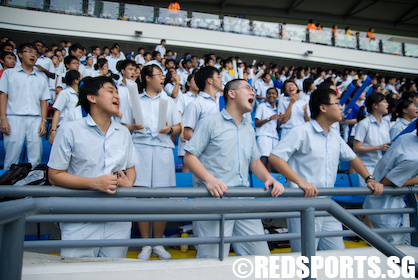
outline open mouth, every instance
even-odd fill
[[[118,107],[119,109],[119,101],[114,101],[113,104],[114,105]]]
[[[251,105],[254,101],[254,98],[250,98],[249,100],[248,98],[248,101]]]

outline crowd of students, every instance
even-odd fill
[[[249,169],[270,188],[272,196],[279,196],[285,188],[269,174],[274,168],[287,178],[287,187],[304,189],[306,197],[316,196],[319,188],[334,186],[339,159],[350,162],[353,173],[358,172],[362,186],[372,189],[375,195],[366,199],[365,208],[402,207],[402,200],[380,196],[384,185],[417,185],[416,156],[397,157],[381,167],[382,151],[388,151],[385,157],[395,153],[393,149],[407,149],[404,143],[391,147],[393,139],[418,117],[418,96],[415,79],[397,78],[351,69],[340,71],[308,67],[280,67],[276,63],[248,65],[238,57],[223,59],[210,53],[201,58],[188,53],[179,59],[173,51],[167,50],[165,39],[150,53],[139,47],[137,56],[124,54],[116,42],[111,48],[94,46],[88,50],[79,44],[62,41],[60,46],[53,45],[48,48],[43,41],[22,44],[16,49],[7,37],[1,45],[0,116],[6,156],[4,169],[17,162],[25,142],[29,161],[34,167],[40,163],[42,152],[42,135],[50,133],[49,142],[53,144],[49,164],[51,183],[70,188],[90,188],[113,194],[117,187],[175,187],[174,142],[178,134],[178,156],[184,157],[183,171],[194,173],[193,186],[207,188],[213,197],[220,197],[231,187],[249,187],[248,174]],[[130,223],[61,223],[62,239],[129,238]],[[62,249],[61,256],[74,257],[88,256],[125,257],[126,248],[104,249],[100,248],[84,249]],[[261,220],[229,221],[226,227],[227,235],[263,234]],[[407,226],[407,221],[401,214],[386,220],[372,214],[366,222],[370,227]],[[142,238],[162,238],[167,222],[154,222],[150,237],[150,222],[138,222]],[[237,254],[269,254],[265,241],[233,245]],[[220,233],[216,222],[194,222],[194,232],[199,236],[216,236]],[[145,261],[154,253],[164,260],[172,256],[161,246],[144,246],[138,258]],[[332,231],[341,229],[341,224],[332,218],[322,217],[315,220],[316,231]],[[318,239],[317,249],[343,249],[342,237]],[[218,248],[214,245],[198,245],[198,257],[216,257]],[[290,232],[300,232],[300,220],[287,219]],[[406,237],[389,235],[388,240],[396,244],[408,242]],[[403,179],[389,175],[397,165],[407,168],[398,170]],[[408,140],[415,153],[417,140],[410,132]],[[339,104],[340,97],[353,90],[343,107]],[[291,241],[292,251],[300,251],[300,241]],[[46,132],[47,114],[52,118],[51,130]],[[355,105],[343,112],[344,108],[354,97]],[[355,94],[360,88],[364,91],[357,99]],[[404,160],[415,163],[404,166]]]

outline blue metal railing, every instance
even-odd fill
[[[177,188],[165,190],[137,188],[120,188],[114,196],[87,190],[71,190],[58,187],[40,186],[26,186],[22,187],[2,186],[0,190],[0,197],[22,197],[28,195],[33,197],[0,203],[0,224],[2,228],[1,243],[1,257],[4,262],[0,262],[0,279],[20,279],[24,248],[120,246],[201,244],[220,244],[220,259],[223,259],[223,243],[232,243],[253,241],[302,239],[302,255],[309,257],[315,256],[315,238],[327,236],[358,235],[387,256],[404,257],[403,253],[391,245],[375,232],[414,232],[413,228],[371,230],[355,217],[329,198],[296,198],[304,195],[300,189],[286,189],[284,195],[288,198],[256,199],[221,199],[207,198],[210,194],[204,189]],[[230,237],[224,236],[222,230],[219,237],[203,238],[189,238],[109,240],[59,240],[23,242],[25,222],[54,221],[97,221],[178,220],[220,220],[222,225],[224,220],[272,217],[277,217],[281,215],[298,216],[300,212],[302,227],[302,234],[290,234]],[[347,226],[352,231],[320,232],[315,234],[314,217],[330,214]],[[228,197],[268,197],[270,192],[260,189],[238,189],[229,189]],[[339,189],[319,189],[319,195],[338,195],[371,194],[369,189],[337,188]],[[418,187],[411,188],[385,188],[384,194],[395,194],[418,193]],[[197,199],[182,199],[154,200],[135,199],[131,197],[201,197]],[[389,210],[374,210],[373,214],[392,212],[414,214],[415,208]],[[366,210],[356,210],[352,213],[364,213]]]

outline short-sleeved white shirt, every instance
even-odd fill
[[[266,136],[278,139],[277,126],[277,120],[271,120],[266,123],[260,127],[256,127],[256,136]],[[271,107],[270,103],[266,102],[263,103],[259,104],[259,105],[256,110],[255,117],[255,119],[262,120],[267,119],[273,115],[277,114],[277,106]]]
[[[418,160],[417,156],[418,152],[418,138],[416,133],[407,133],[407,134],[400,136],[391,146],[376,166],[374,174],[376,181],[380,182],[385,177],[391,181],[396,187],[402,187],[408,179],[418,176]],[[405,208],[405,203],[402,195],[382,195],[380,196],[368,196],[363,206],[365,209],[378,209]],[[374,221],[390,225],[394,227],[398,226],[402,219],[399,215],[370,215],[370,218]]]
[[[209,115],[219,112],[219,106],[217,101],[213,99],[210,95],[202,91],[198,95],[196,99],[188,105],[184,113],[183,122],[183,127],[189,127],[194,130],[198,122],[202,119]]]
[[[140,54],[139,54],[135,56],[135,62],[138,64],[144,65],[145,63],[145,61],[144,57]]]
[[[338,170],[339,159],[350,162],[357,156],[348,145],[344,141],[335,129],[330,129],[327,136],[319,124],[314,119],[301,125],[296,129],[292,129],[276,146],[271,153],[287,162],[292,170],[297,174],[305,181],[312,184],[318,188],[329,188],[334,187]],[[298,185],[288,179],[285,187],[298,188]]]
[[[171,97],[173,91],[175,87],[176,86],[172,83],[167,83],[164,87],[164,91]],[[180,86],[178,90],[177,96],[176,98],[172,98],[177,102],[178,98],[182,95],[181,87]]]
[[[370,114],[370,115],[358,123],[354,139],[358,141],[363,143],[363,146],[374,146],[379,145],[390,142],[389,123],[382,118],[379,125],[376,120],[374,116]],[[378,150],[371,152],[358,154],[359,158],[361,159],[365,166],[375,167],[378,162],[382,157],[382,151]]]
[[[59,93],[55,102],[53,106],[53,108],[60,111],[61,112],[58,123],[59,127],[66,118],[66,114],[70,111],[69,110],[76,107],[79,100],[78,94],[75,92],[73,88],[69,87],[67,89],[63,90]]]
[[[266,84],[262,79],[262,82],[260,82],[256,92],[257,96],[260,96],[265,98],[267,95],[267,90],[273,86],[269,83],[270,84]],[[264,101],[265,103],[265,100],[261,100]]]
[[[171,138],[171,134],[162,134],[164,140],[160,140],[158,131],[158,124],[159,106],[161,93],[159,93],[152,99],[146,92],[140,93],[140,104],[146,133],[142,133],[138,131],[134,131],[132,135],[133,142],[136,144],[141,144],[155,146],[165,147],[174,149],[174,144]],[[181,117],[179,112],[173,99],[167,97],[167,114],[166,120],[168,125],[173,126],[181,122]],[[122,119],[122,123],[130,125],[133,123],[133,112],[131,104],[130,104],[123,113]]]
[[[184,94],[180,95],[177,100],[177,107],[180,113],[183,115],[188,105],[195,100],[196,100],[196,96],[191,92],[189,91]]]
[[[47,166],[56,170],[67,170],[68,173],[80,176],[92,178],[107,174],[111,174],[115,169],[125,170],[136,165],[136,155],[129,130],[125,127],[113,121],[112,122],[105,135],[96,124],[89,114],[87,117],[76,121],[64,123],[57,132],[51,151],[50,159]]]
[[[398,118],[398,119],[395,123],[390,129],[390,139],[392,140],[402,132],[410,123],[406,119],[402,118]]]
[[[304,110],[304,106],[308,103],[300,97],[293,105],[292,107],[291,114],[289,119],[286,123],[282,123],[281,127],[285,129],[290,129],[305,123],[305,119],[304,118],[305,114]],[[278,113],[286,114],[285,113],[290,103],[290,97],[286,96],[283,97],[279,99],[278,109]]]
[[[226,85],[229,81],[233,80],[233,77],[231,73],[229,72],[231,71],[225,70],[221,72],[222,76],[222,81],[223,85]]]
[[[41,112],[40,101],[49,99],[50,95],[49,86],[46,80],[42,74],[34,70],[29,75],[19,66],[14,68],[6,69],[3,74],[0,80],[0,91],[7,94],[7,98],[6,115],[35,116],[41,116]]]
[[[197,157],[208,172],[226,184],[227,187],[249,187],[248,176],[249,162],[259,159],[260,155],[256,144],[253,126],[243,118],[242,122],[237,126],[234,120],[224,108],[221,112],[209,116],[200,122],[192,138],[184,149]],[[205,183],[193,176],[194,187],[206,187]]]

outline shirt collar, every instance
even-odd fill
[[[310,122],[313,127],[314,128],[316,132],[325,134],[325,131],[323,129],[315,119],[311,119]]]
[[[235,125],[236,123],[235,121],[226,110],[225,108],[220,112],[224,119],[230,121],[232,121]],[[247,122],[248,122],[247,120],[243,115],[240,125],[243,124],[243,125]]]
[[[206,99],[210,99],[215,100],[211,97],[213,96],[211,96],[207,93],[203,91],[200,91],[199,94],[200,96]]]
[[[406,125],[409,125],[410,123],[410,122],[403,118],[399,118],[399,121]]]
[[[73,88],[72,87],[68,87],[69,92],[73,94],[77,94]]]
[[[152,98],[147,94],[145,90],[140,94],[140,96],[145,97],[147,97],[151,99],[155,99],[160,98],[161,92],[160,92],[153,98]]]
[[[22,67],[21,65],[17,66],[16,67],[18,72],[22,72],[22,71],[26,73],[26,72]],[[30,74],[27,75],[37,75],[35,70],[35,66]]]
[[[367,117],[370,118],[370,122],[374,122],[377,123],[377,121],[375,117],[371,114]]]
[[[196,97],[191,91],[187,91],[186,94],[191,97]]]
[[[94,127],[97,132],[102,135],[103,135],[103,133],[92,118],[90,114],[89,114],[84,118],[85,120],[87,125],[91,127]],[[110,136],[114,131],[119,129],[115,124],[113,116],[111,119],[111,123],[106,133],[106,138]]]

